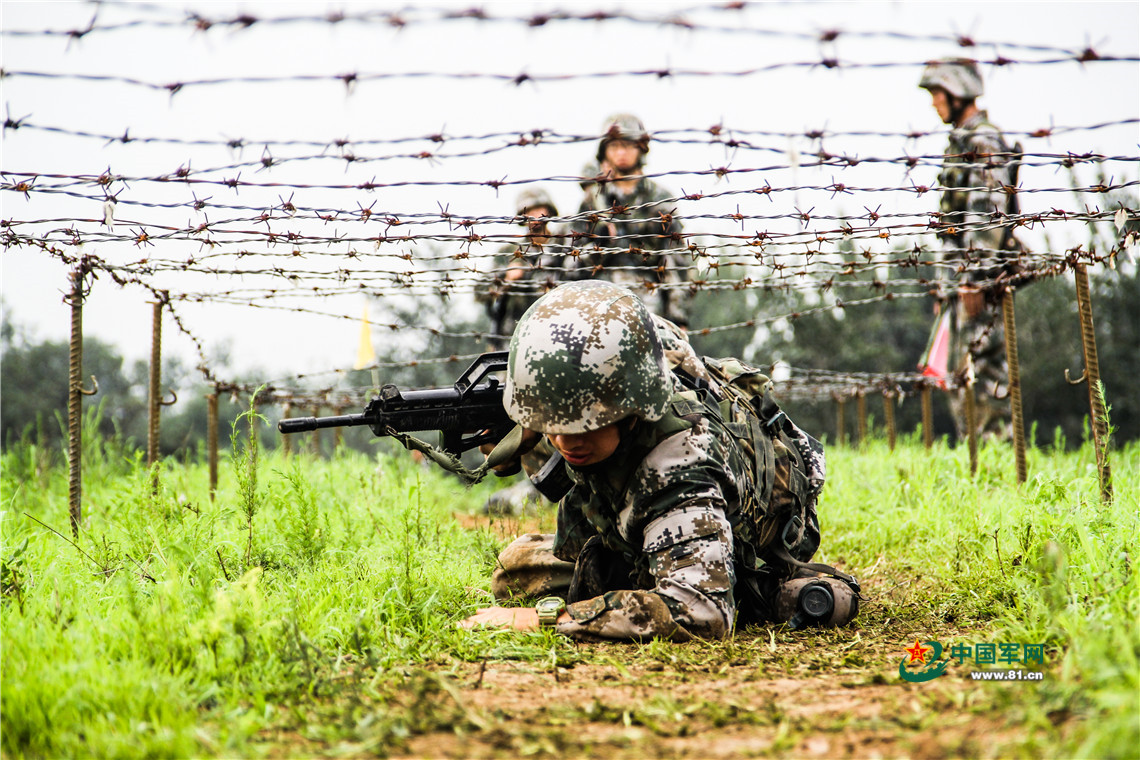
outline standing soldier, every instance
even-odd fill
[[[825,476],[822,446],[790,422],[765,395],[768,380],[735,360],[699,360],[678,327],[652,315],[632,291],[609,282],[570,282],[545,295],[524,315],[512,339],[504,398],[507,411],[534,443],[541,433],[560,456],[569,489],[560,500],[555,535],[531,534],[518,539],[501,552],[491,585],[498,600],[516,595],[542,597],[534,607],[488,607],[465,619],[464,626],[500,626],[526,630],[546,625],[573,637],[617,639],[666,639],[717,638],[730,634],[736,623],[782,620],[794,626],[847,624],[858,611],[858,585],[853,578],[827,566],[809,563],[821,540],[815,504]]]
[[[484,302],[494,336],[490,341],[492,350],[504,349],[518,321],[529,306],[561,279],[565,249],[560,235],[552,226],[550,219],[558,215],[557,208],[547,193],[541,189],[532,188],[521,191],[516,206],[519,224],[528,228],[521,242],[505,246],[496,257],[494,280],[487,290],[477,295],[477,300]]]
[[[596,155],[599,172],[594,182],[583,182],[585,195],[570,234],[573,248],[580,251],[575,270],[576,279],[603,279],[632,287],[642,294],[651,311],[682,326],[687,325],[686,294],[676,287],[687,279],[687,271],[679,254],[672,250],[682,246],[681,224],[675,217],[675,205],[667,202],[672,196],[642,175],[645,157],[649,150],[650,136],[640,119],[630,114],[619,114],[606,121]]]
[[[961,378],[971,369],[982,392],[978,405],[977,431],[1001,438],[1009,438],[1008,366],[1004,346],[1004,332],[1000,316],[1001,289],[994,280],[1015,271],[1020,245],[1009,226],[998,222],[1004,214],[1017,213],[1015,194],[1006,191],[1015,187],[1019,146],[1008,147],[1000,131],[988,121],[987,113],[977,107],[976,100],[983,92],[983,82],[976,62],[966,59],[948,59],[928,64],[918,85],[930,93],[934,109],[944,123],[952,126],[939,182],[943,189],[940,205],[939,234],[944,246],[942,259],[961,267],[956,299],[949,302],[955,334],[953,355],[959,359],[958,373]],[[959,438],[968,436],[962,388],[950,398]]]

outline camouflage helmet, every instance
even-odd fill
[[[617,140],[626,140],[636,143],[640,149],[642,160],[649,150],[650,136],[641,120],[632,114],[618,114],[607,119],[604,123],[596,157],[599,164],[605,159],[605,151],[610,142]]]
[[[592,280],[564,283],[537,300],[521,318],[511,339],[504,402],[509,417],[526,428],[549,434],[574,434],[594,431],[633,415],[653,422],[664,417],[672,394],[671,374],[667,369],[661,340],[648,309],[630,290],[606,281]]]
[[[535,208],[544,207],[548,210],[547,216],[558,216],[557,208],[548,194],[545,190],[538,188],[528,188],[521,191],[517,199],[516,205],[517,215],[524,215],[528,211]]]
[[[923,72],[919,85],[923,89],[941,88],[949,94],[960,99],[971,100],[981,96],[984,90],[983,81],[977,63],[971,59],[951,58],[929,63]]]

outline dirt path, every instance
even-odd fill
[[[897,671],[905,649],[917,640],[973,640],[979,635],[936,617],[920,601],[926,594],[901,573],[876,564],[863,573],[865,593],[872,598],[853,627],[841,630],[791,632],[777,626],[747,630],[722,643],[578,644],[573,658],[559,664],[492,660],[449,669],[451,688],[436,695],[457,720],[446,728],[408,737],[397,758],[513,758],[517,757],[682,758],[788,757],[795,758],[959,758],[1041,754],[1067,725],[1024,727],[1019,703],[1036,699],[1037,683],[973,683],[961,668],[927,683],[904,683]],[[552,528],[537,518],[491,524],[505,536]]]
[[[1024,689],[1028,684],[974,684],[959,674],[920,684],[902,683],[897,672],[901,651],[859,635],[835,656],[837,641],[814,642],[808,637],[783,645],[762,634],[728,649],[728,658],[717,663],[719,653],[700,645],[610,646],[608,653],[590,646],[589,662],[558,669],[514,662],[493,662],[474,666],[452,697],[467,718],[468,730],[438,732],[411,737],[401,758],[498,758],[528,756],[631,758],[671,758],[802,757],[806,758],[993,757],[1007,755],[1026,733],[1001,689]],[[669,647],[678,648],[675,662],[669,662]]]
[[[413,737],[401,757],[497,758],[530,755],[621,758],[674,757],[730,758],[741,757],[937,757],[987,756],[996,749],[999,736],[1013,729],[1000,720],[953,708],[969,698],[968,684],[927,688],[909,684],[844,682],[826,674],[799,679],[758,679],[746,664],[711,674],[666,674],[634,668],[622,673],[614,666],[578,666],[558,676],[514,663],[488,665],[479,688],[463,690],[467,709],[492,718],[487,729],[466,734],[441,732]]]

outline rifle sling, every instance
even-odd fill
[[[409,450],[415,450],[420,452],[444,469],[460,477],[468,487],[481,481],[489,471],[498,466],[518,457],[518,452],[522,445],[523,427],[516,425],[506,436],[498,442],[482,464],[473,470],[464,466],[459,457],[408,434],[397,431],[389,427],[385,433],[397,440]]]

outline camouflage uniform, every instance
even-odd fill
[[[574,486],[560,503],[555,535],[530,534],[505,548],[491,583],[496,596],[557,594],[567,598],[571,621],[557,624],[558,631],[575,637],[621,639],[720,637],[731,632],[738,612],[745,621],[772,619],[776,587],[793,572],[773,547],[783,545],[797,560],[808,561],[820,543],[813,496],[799,524],[785,536],[767,517],[782,507],[754,482],[754,453],[745,450],[718,400],[718,386],[676,327],[661,320],[651,323],[645,309],[621,311],[636,299],[625,288],[589,281],[563,286],[538,303],[521,323],[513,340],[506,392],[508,413],[521,424],[552,434],[586,432],[635,416],[613,455],[599,463],[581,468],[567,467]],[[790,478],[807,478],[822,486],[823,450],[802,432],[794,453],[777,441],[771,466],[768,494],[783,493]],[[677,368],[700,381],[696,390],[683,384],[671,368]]]
[[[996,215],[1007,212],[1009,197],[1003,189],[1012,180],[1008,159],[1013,152],[998,129],[989,122],[985,111],[980,110],[951,130],[939,182],[943,190],[940,202],[940,236],[944,246],[942,260],[970,266],[959,278],[959,286],[978,285],[985,295],[985,308],[970,318],[958,298],[951,301],[953,332],[952,355],[960,358],[956,371],[964,377],[970,359],[979,390],[977,430],[1008,438],[1009,427],[1008,372],[1000,307],[1000,294],[986,285],[1015,266],[1020,246],[1008,227],[995,225]],[[927,72],[947,71],[950,78],[945,84],[925,78],[920,86],[951,88],[950,95],[972,99],[983,91],[975,64],[951,61],[932,64]],[[950,399],[960,438],[967,436],[963,398],[961,390]]]
[[[688,280],[683,255],[671,250],[683,246],[682,226],[675,217],[676,207],[671,195],[647,178],[638,179],[635,187],[628,193],[621,191],[612,180],[590,181],[585,176],[582,185],[585,193],[576,218],[570,227],[569,242],[576,253],[572,277],[578,279],[602,279],[636,289],[652,312],[681,325],[688,325],[687,293],[675,287],[665,289],[656,286],[663,285],[675,286]],[[649,137],[638,119],[628,115],[619,115],[610,120],[610,132],[601,139],[598,154],[599,165],[604,159],[605,146],[611,139],[629,139],[640,144],[643,156],[648,150]]]
[[[485,289],[476,293],[476,301],[483,303],[496,337],[490,340],[490,349],[498,350],[504,349],[521,316],[541,295],[557,285],[562,276],[567,251],[562,234],[553,226],[549,231],[547,242],[541,246],[533,241],[533,235],[528,232],[522,242],[505,245],[495,257],[491,281]],[[520,216],[533,208],[546,207],[554,217],[558,210],[547,194],[540,190],[527,190],[520,194],[517,211]],[[507,280],[507,272],[520,268],[524,272],[519,279]]]

